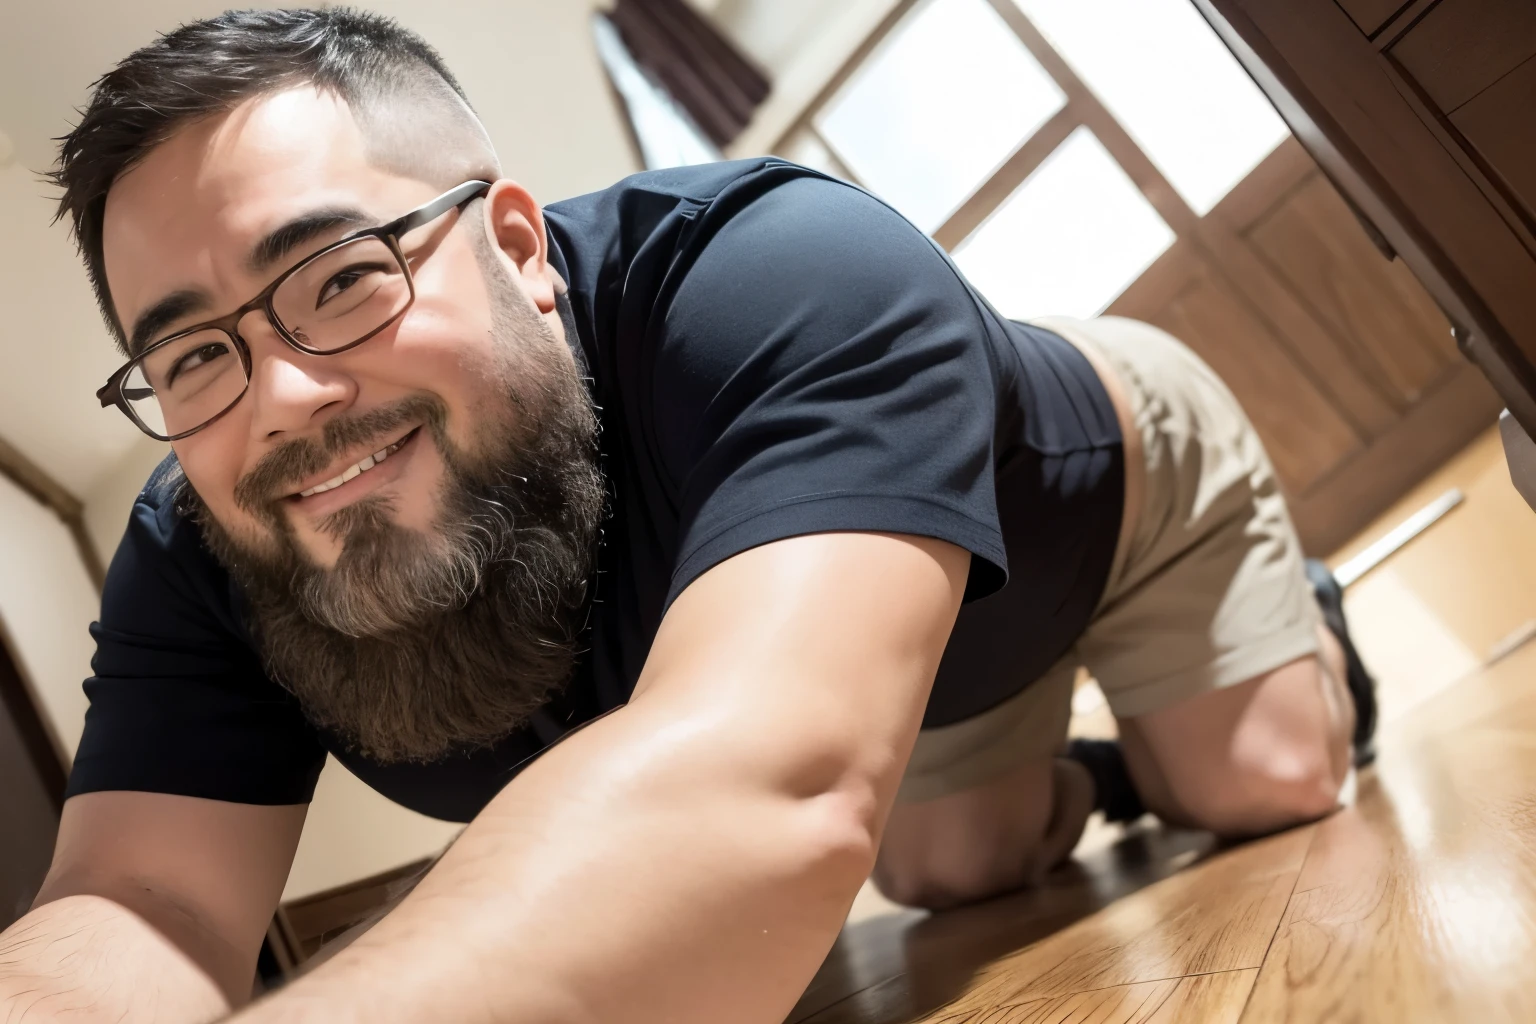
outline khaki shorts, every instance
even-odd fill
[[[1321,617],[1303,567],[1303,555],[1269,460],[1249,420],[1225,385],[1203,361],[1169,334],[1137,321],[1110,317],[1089,321],[1037,321],[1112,367],[1131,408],[1143,448],[1145,471],[1138,521],[1123,534],[1100,605],[1073,649],[1048,672],[1005,703],[966,721],[921,732],[900,790],[900,801],[928,800],[980,785],[1025,759],[1049,757],[1064,745],[1076,672],[1083,665],[1096,678],[1117,718],[1135,717],[1262,675],[1318,650],[1316,629]]]

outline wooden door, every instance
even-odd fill
[[[1135,34],[1162,20],[1192,19],[1202,60],[1214,46],[1227,69],[1212,66],[1212,92],[1238,85],[1260,96],[1186,0],[920,0],[895,4],[889,17],[781,140],[776,152],[858,182],[886,196],[945,247],[1007,316],[1109,313],[1153,322],[1184,340],[1219,372],[1245,406],[1272,455],[1304,543],[1313,554],[1328,554],[1497,418],[1500,403],[1458,354],[1447,319],[1408,271],[1374,238],[1261,97],[1255,100],[1280,131],[1230,182],[1213,188],[1150,127],[1136,121],[1136,98],[1107,79],[1082,26],[1098,17],[1097,40],[1135,58]],[[1106,177],[1106,203],[1116,203],[1113,224],[1161,253],[1095,306],[1011,310],[1006,292],[977,261],[978,240],[1010,221],[1018,198],[1056,172],[1069,149],[1080,167],[1091,168],[1090,149],[1112,163],[1130,195],[1110,196],[1117,186]],[[966,61],[1030,62],[1056,93],[1021,68],[975,78],[1006,83],[992,95],[948,96],[942,110],[970,112],[956,119],[984,137],[996,124],[973,116],[977,109],[1026,127],[941,218],[919,202],[901,202],[900,175],[886,175],[877,158],[896,143],[868,136],[880,110],[856,95],[863,80],[901,91],[900,60],[932,74],[924,88],[941,92],[971,75]],[[947,125],[933,125],[933,147],[954,146],[957,161],[988,159],[965,139],[944,139]],[[1046,237],[1018,238],[1017,247],[1061,248],[1073,230],[1069,224]],[[1001,54],[991,33],[1008,33],[1023,56]],[[972,33],[973,52],[944,56],[964,30]],[[929,97],[919,95],[911,116],[920,120]],[[892,137],[915,129],[893,117]],[[952,166],[931,177],[942,187]],[[1145,81],[1154,86],[1161,71],[1153,66]],[[1065,286],[1062,300],[1081,301]],[[989,251],[1006,250],[994,236]]]
[[[1288,140],[1203,219],[1198,226],[1111,305],[1108,312],[1149,321],[1180,337],[1212,365],[1239,397],[1266,443],[1305,545],[1317,555],[1333,551],[1412,486],[1496,421],[1501,402],[1479,374],[1457,351],[1449,323],[1406,266],[1383,255],[1337,191],[1295,140]]]
[[[65,774],[36,709],[3,642],[0,642],[0,930],[27,912],[46,873],[52,854],[64,794]]]

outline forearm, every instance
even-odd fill
[[[0,1015],[9,1024],[39,1024],[66,1020],[72,1024],[134,1024],[141,1021],[159,1024],[186,1024],[215,1020],[228,1012],[228,1004],[218,988],[192,960],[140,916],[102,897],[78,895],[43,904],[0,934]]]
[[[494,799],[399,909],[329,963],[239,1017],[244,1021],[378,1022],[436,1020],[530,1024],[780,1024],[823,959],[867,875],[964,588],[970,555],[940,541],[862,533],[813,535],[761,546],[730,559],[690,584],[665,617],[630,703],[546,752]]]
[[[543,757],[493,801],[400,908],[332,961],[241,1016],[241,1020],[409,1021],[427,1019],[564,1024],[592,1022],[780,1022],[823,959],[874,856],[873,812],[830,762],[781,776],[772,765],[778,752],[752,750],[748,732],[728,722],[692,720],[682,729],[674,719],[634,706],[585,730]]]

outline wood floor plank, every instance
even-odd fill
[[[889,1024],[914,1020],[944,1007],[961,994],[987,964],[1072,925],[1118,899],[1155,884],[1210,856],[1215,845],[1209,834],[1154,828],[1135,830],[1115,841],[1100,842],[1051,876],[1043,887],[937,915],[906,911],[863,920],[846,928],[788,1021],[792,1024]],[[1120,836],[1118,827],[1096,830],[1098,837]]]
[[[966,1021],[967,1015],[1090,991],[1259,967],[1295,885],[1312,832],[1311,826],[1205,855],[1196,865],[1189,856],[1168,856],[1138,870],[1155,870],[1164,877],[1125,892],[1125,879],[1135,877],[1138,866],[1121,851],[1121,863],[1101,874],[1088,873],[1080,881],[904,924],[899,971],[810,1013],[806,1003],[790,1020],[813,1024],[896,1024],[922,1020],[931,1024]],[[1155,830],[1142,842],[1170,843],[1182,834]],[[867,921],[858,948],[874,946]],[[1191,845],[1188,853],[1199,856],[1201,847]]]
[[[1536,688],[1535,642],[1495,665],[1453,682],[1385,723],[1378,765],[1361,776],[1358,805],[1313,827],[1234,849],[1214,850],[1208,835],[1157,829],[1136,830],[1107,850],[1090,841],[1043,889],[939,915],[892,912],[850,925],[790,1020],[799,1024],[1113,1024],[1130,1021],[1164,1024],[1344,1024],[1536,1021]],[[1527,584],[1513,550],[1533,536],[1530,518],[1488,517],[1479,484],[1455,480],[1469,494],[1461,535],[1427,534],[1393,564],[1428,611],[1454,625],[1472,666],[1494,638],[1536,614],[1527,588],[1489,584],[1505,577]],[[1351,609],[1358,638],[1398,646],[1412,623],[1356,593]],[[1423,661],[1382,659],[1366,649],[1390,705],[1405,685],[1422,692]],[[1508,491],[1502,459],[1495,446],[1485,453]],[[1409,508],[1449,485],[1437,477]],[[1487,544],[1461,543],[1467,530],[1488,533]]]
[[[1313,834],[1309,826],[1219,852],[1198,866],[1127,896],[1097,913],[985,968],[952,1009],[983,1008],[1110,987],[1184,976],[1259,967],[1285,911]]]
[[[984,1011],[953,1020],[952,1024],[1237,1024],[1259,970],[1248,969],[1102,989]]]
[[[1276,1024],[1293,1021],[1536,1021],[1536,650],[1534,645],[1476,679],[1462,683],[1416,717],[1388,735],[1377,767],[1362,782],[1357,807],[1322,822],[1275,941],[1261,971],[1242,1024]]]

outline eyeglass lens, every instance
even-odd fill
[[[274,291],[270,305],[280,326],[304,347],[320,353],[340,350],[366,337],[400,314],[411,301],[411,288],[405,269],[389,244],[379,237],[364,237],[319,254],[296,268]],[[167,438],[200,427],[225,411],[242,396],[247,384],[246,370],[232,338],[221,330],[209,328],[152,349],[134,364],[123,383],[123,393],[135,416],[154,433]]]

